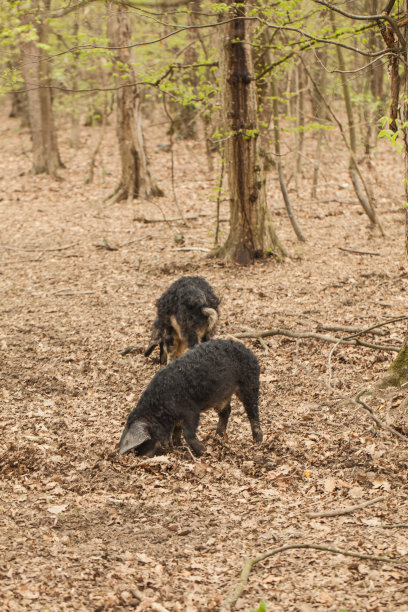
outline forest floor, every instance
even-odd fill
[[[94,184],[85,183],[90,154],[98,138],[100,128],[82,128],[80,150],[68,147],[68,135],[60,125],[61,181],[30,174],[30,135],[1,109],[0,170],[0,381],[1,427],[0,610],[163,610],[186,612],[218,611],[236,585],[245,559],[277,547],[306,543],[399,560],[399,564],[353,558],[325,551],[297,549],[284,551],[255,566],[235,609],[251,611],[264,599],[268,611],[408,611],[408,444],[384,428],[379,429],[363,407],[346,400],[381,379],[396,352],[339,344],[328,361],[333,345],[318,339],[295,339],[282,336],[243,340],[258,356],[261,366],[260,414],[265,437],[261,446],[253,446],[249,425],[239,402],[234,400],[227,440],[214,439],[215,413],[202,416],[198,435],[207,441],[207,453],[196,461],[185,447],[152,460],[118,453],[118,442],[129,411],[159,367],[157,354],[144,358],[158,296],[182,274],[204,275],[222,299],[218,337],[273,328],[312,333],[331,325],[365,328],[406,314],[408,282],[404,238],[402,163],[398,153],[382,142],[360,166],[374,190],[386,237],[372,230],[355,197],[347,173],[347,156],[333,132],[324,151],[317,201],[310,201],[312,142],[306,152],[297,195],[292,180],[290,194],[307,243],[296,243],[273,170],[268,180],[269,203],[278,233],[291,255],[282,263],[271,257],[246,268],[205,257],[214,242],[217,174],[208,171],[202,142],[175,141],[175,189],[179,207],[188,219],[188,226],[179,221],[144,223],[142,218],[157,219],[180,217],[171,191],[171,155],[166,149],[165,127],[145,123],[152,174],[165,193],[163,198],[110,205],[104,201],[119,180],[119,168],[114,129],[110,125],[97,164]],[[396,416],[408,390],[403,388],[366,400],[380,419],[408,433]],[[372,343],[399,346],[405,333],[406,320],[379,328],[380,335],[363,337]],[[382,497],[363,509],[330,517],[310,517],[312,513],[355,506]],[[222,198],[222,241],[227,236],[228,201]],[[348,332],[321,331],[340,338]],[[131,344],[136,352],[120,355]],[[341,249],[365,251],[377,254],[360,254]]]

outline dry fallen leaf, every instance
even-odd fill
[[[336,487],[336,479],[332,477],[329,477],[325,479],[324,484],[324,490],[329,493],[334,491],[334,490]]]
[[[362,487],[356,486],[350,489],[348,494],[350,498],[351,497],[357,499],[361,498],[364,494],[364,490]]]
[[[68,504],[63,504],[59,505],[51,505],[47,507],[47,511],[53,514],[57,515],[63,512],[65,512],[68,506]]]
[[[391,487],[390,483],[386,480],[382,478],[375,478],[372,483],[374,488],[376,489],[380,488],[384,490],[388,491],[392,488]]]
[[[19,586],[18,590],[22,597],[26,598],[31,600],[38,599],[39,595],[39,592],[38,587],[28,584],[24,583]]]

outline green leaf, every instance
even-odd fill
[[[267,612],[266,604],[264,600],[261,600],[261,601],[258,608],[251,611],[254,612]]]

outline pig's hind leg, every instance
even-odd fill
[[[227,404],[223,406],[220,406],[216,408],[219,418],[216,430],[216,434],[221,437],[225,434],[227,427],[231,411],[230,399]]]
[[[260,423],[258,406],[259,390],[259,384],[253,385],[242,385],[236,394],[243,404],[249,420],[250,422],[253,438],[258,443],[262,442],[263,438],[263,434]]]

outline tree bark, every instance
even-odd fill
[[[380,381],[379,386],[383,388],[394,386],[400,386],[408,381],[408,329],[407,329],[402,347],[396,358],[391,364],[383,379]],[[402,136],[404,144],[404,169],[405,179],[404,183],[405,193],[405,235],[406,255],[408,255],[408,210],[407,206],[408,198],[408,132],[407,127],[402,127]],[[402,122],[403,126],[407,126],[408,116],[408,102],[407,98],[408,92],[408,69],[407,67],[408,53],[406,46],[402,56],[404,69],[403,76],[403,81],[404,97],[402,107]],[[399,98],[394,98],[394,88],[392,82],[392,71],[391,74],[391,88],[393,103],[398,110]],[[408,28],[406,25],[403,30],[405,40],[407,40],[408,34]],[[408,11],[408,0],[406,0],[405,10]],[[398,73],[398,61],[395,69]]]
[[[36,16],[35,23],[39,45],[34,41],[23,42],[21,48],[23,76],[28,100],[28,111],[33,151],[33,170],[34,174],[47,173],[55,176],[62,165],[59,154],[52,108],[52,98],[50,84],[49,62],[45,51],[42,47],[47,41],[47,23],[41,19],[38,3],[35,3],[33,9],[34,15]],[[47,1],[45,8],[49,9],[50,1]]]
[[[135,83],[136,79],[131,60],[131,52],[128,46],[130,42],[130,19],[127,7],[122,5],[110,6],[111,17],[108,24],[108,32],[111,44],[114,49],[115,67],[115,82],[118,89],[116,94],[117,108],[117,133],[121,163],[121,178],[117,187],[109,199],[113,202],[127,199],[140,198],[148,198],[155,195],[160,195],[160,191],[153,184],[148,166],[144,143],[140,105],[140,99],[136,85],[127,85],[127,83]]]
[[[286,253],[276,236],[271,219],[267,213],[265,179],[262,161],[258,152],[257,94],[254,77],[254,69],[250,39],[250,26],[248,21],[240,18],[245,15],[245,2],[231,4],[231,15],[238,18],[225,25],[223,31],[220,57],[222,110],[225,138],[225,156],[230,198],[230,232],[225,244],[219,251],[219,255],[243,265],[248,265],[254,262],[255,258],[263,255],[269,250],[276,252],[280,256]]]

